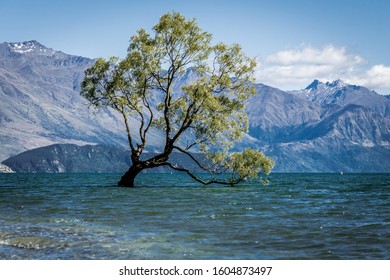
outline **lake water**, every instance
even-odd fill
[[[141,174],[137,180],[138,187],[131,189],[114,187],[121,174],[0,174],[0,259],[249,259],[390,259],[390,174],[272,174],[269,185],[257,185],[249,184],[235,187],[201,186],[184,175],[170,174]]]

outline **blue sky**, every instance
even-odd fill
[[[316,78],[323,81],[341,79],[354,84],[364,85],[383,94],[390,94],[390,0],[300,0],[290,1],[284,0],[198,1],[172,0],[137,1],[113,0],[106,1],[68,0],[37,0],[33,1],[21,0],[2,0],[0,7],[0,42],[17,42],[35,39],[46,46],[66,53],[91,57],[125,56],[130,36],[139,28],[150,29],[164,12],[177,11],[190,18],[195,18],[203,29],[213,34],[215,42],[239,43],[247,55],[258,58],[258,66],[256,73],[256,81],[284,89],[299,89],[304,87]]]

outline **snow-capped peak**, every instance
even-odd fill
[[[315,79],[312,83],[305,88],[305,92],[309,92],[313,90],[317,90],[322,89],[322,90],[332,88],[341,88],[349,85],[343,81],[339,79],[332,82],[328,82],[324,83],[325,82],[320,82],[319,80]]]
[[[326,82],[326,84],[325,85],[329,87],[343,87],[349,85],[343,81],[339,79],[337,80],[336,80],[330,83],[331,82]]]
[[[53,54],[53,50],[47,48],[38,42],[34,40],[30,41],[20,42],[14,42],[8,43],[8,45],[11,49],[14,52],[23,54],[30,53],[38,53],[50,55]]]
[[[298,95],[303,95],[309,100],[319,104],[337,104],[342,106],[350,104],[363,105],[367,107],[371,106],[370,104],[376,104],[372,106],[373,108],[380,107],[380,103],[384,101],[383,100],[383,96],[381,96],[377,93],[362,86],[359,86],[347,83],[341,80],[336,80],[332,82],[322,82],[315,80],[308,86],[302,90],[292,91],[291,93]],[[372,103],[367,100],[382,100],[377,103]]]
[[[316,89],[320,83],[321,84],[322,84],[319,80],[315,79],[312,83],[305,88],[305,90],[310,91],[308,90]]]

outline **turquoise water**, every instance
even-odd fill
[[[273,174],[267,186],[249,184],[237,187],[201,186],[184,175],[158,174],[141,174],[137,180],[138,187],[133,189],[114,187],[121,174],[0,174],[0,259],[390,259],[390,174]]]

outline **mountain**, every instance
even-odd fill
[[[277,142],[283,142],[298,129],[307,124],[318,122],[320,119],[320,108],[302,96],[298,96],[287,92],[261,84],[255,86],[258,94],[247,101],[246,110],[249,121],[249,135],[260,141],[262,145],[267,144],[271,144]]]
[[[129,167],[131,163],[130,155],[130,151],[124,148],[118,147],[99,145],[90,145],[80,146],[73,144],[55,144],[44,147],[33,149],[14,156],[2,162],[9,168],[7,170],[11,169],[16,172],[23,173],[102,173],[124,173]],[[179,166],[184,166],[195,172],[202,172],[194,162],[186,155],[174,152],[171,156],[171,162]],[[158,167],[160,168],[147,169],[143,171],[147,173],[168,172],[173,171],[168,167]],[[143,157],[151,157],[155,155],[154,153],[145,153]],[[193,155],[201,160],[201,155],[195,154]]]
[[[339,108],[351,104],[362,106],[368,108],[384,117],[390,118],[390,103],[384,96],[380,95],[374,91],[361,86],[347,84],[340,80],[324,83],[323,83],[316,80],[305,89],[300,91],[296,91],[293,93],[298,94],[305,95],[307,99],[321,106],[325,114],[329,110],[333,111],[334,107]]]
[[[99,144],[127,146],[127,139],[124,132],[124,125],[122,119],[115,111],[102,108],[96,114],[96,110],[87,106],[88,102],[80,95],[80,84],[83,78],[85,69],[93,64],[94,60],[88,58],[66,54],[46,47],[35,41],[30,41],[19,43],[0,43],[0,143],[0,161],[26,150],[57,143],[72,143],[81,145],[92,144]],[[158,141],[158,135],[154,133],[152,140]],[[132,124],[136,125],[138,121],[134,120]]]
[[[390,99],[364,87],[354,85],[350,85],[339,80],[332,82],[323,83],[316,80],[303,90],[286,92],[263,85],[257,85],[259,93],[249,101],[247,108],[250,126],[249,135],[260,141],[256,144],[269,155],[273,156],[277,163],[275,171],[292,172],[335,172],[339,171],[360,172],[390,172]]]
[[[102,158],[96,157],[97,162],[101,162],[102,166],[115,165],[109,158],[110,154],[116,159],[128,145],[122,119],[114,110],[101,108],[98,113],[92,108],[88,108],[88,103],[79,93],[85,69],[94,63],[93,59],[66,54],[46,47],[35,41],[0,44],[0,156],[0,161],[11,163],[4,160],[25,151],[41,147],[45,147],[19,157],[19,162],[28,161],[29,157],[36,159],[42,154],[41,158],[47,162],[58,161],[59,170],[55,165],[45,164],[46,171],[77,170],[101,172],[97,167],[83,169],[82,165],[74,169],[69,169],[68,161],[79,162],[87,160],[88,150],[98,144],[94,149],[102,154]],[[331,82],[322,82],[315,80],[303,90],[285,91],[262,84],[255,85],[258,94],[250,98],[245,106],[249,121],[249,130],[242,142],[237,144],[238,149],[247,146],[258,149],[275,158],[276,163],[275,172],[390,172],[390,99],[362,86],[351,85],[339,80]],[[149,152],[153,152],[164,141],[159,131],[152,131],[148,139],[152,142]],[[182,85],[196,78],[196,73],[190,68],[175,86],[175,91],[179,92]],[[61,146],[64,151],[63,156],[47,156],[53,153],[53,144],[78,144],[68,149]],[[25,165],[16,171],[43,171],[36,160],[29,166]],[[129,125],[137,127],[138,121],[132,118]],[[159,102],[157,99],[150,102],[155,105]],[[119,161],[123,163],[123,157]]]
[[[63,172],[70,173],[75,172],[84,173],[123,173],[129,168],[129,153],[123,148],[110,146],[92,145],[78,146],[74,144],[56,144],[34,149],[21,153],[4,161],[4,164],[17,172],[27,172],[38,173],[42,172],[49,173],[59,173]]]

